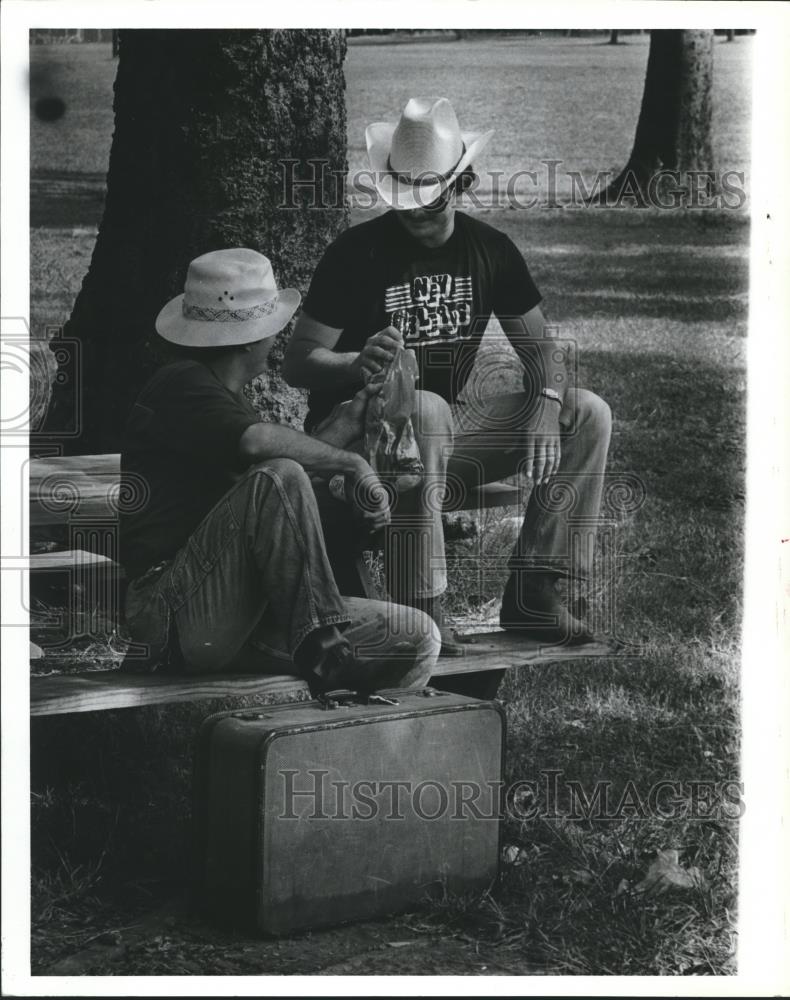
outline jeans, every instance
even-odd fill
[[[440,595],[448,586],[441,515],[444,499],[463,499],[471,488],[498,481],[517,472],[526,452],[526,427],[535,410],[526,393],[511,393],[449,405],[438,395],[418,389],[413,424],[426,472],[422,487],[398,498],[384,546],[387,584],[393,599],[403,601]],[[608,405],[598,396],[584,389],[567,389],[560,415],[561,459],[557,475],[531,491],[518,541],[508,563],[508,569],[550,570],[583,581],[590,573],[601,501],[605,467],[611,432],[611,415]],[[539,405],[558,406],[553,400],[544,399]]]
[[[439,649],[439,635],[431,619],[412,608],[340,596],[326,553],[321,522],[311,482],[300,464],[281,458],[254,465],[214,507],[171,561],[129,584],[126,601],[126,622],[133,643],[141,647],[140,657],[128,656],[125,668],[149,670],[166,661],[188,673],[212,673],[226,670],[282,673],[305,671],[300,658],[306,639],[336,627],[349,642],[356,662],[354,682],[363,668],[369,687],[404,687],[425,685],[430,677]]]

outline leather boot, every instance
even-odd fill
[[[427,614],[433,619],[439,630],[441,638],[441,647],[439,655],[443,657],[459,657],[464,656],[466,651],[464,645],[458,642],[454,630],[444,623],[442,597],[438,596],[433,598],[417,599],[410,603],[416,608]]]
[[[570,582],[567,576],[552,572],[522,571],[512,572],[505,587],[500,614],[500,624],[503,629],[520,633],[531,638],[554,644],[578,644],[592,641],[596,638],[583,620],[574,616],[569,607],[570,599]]]

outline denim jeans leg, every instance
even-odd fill
[[[350,645],[353,661],[335,675],[335,686],[359,690],[375,690],[383,688],[404,688],[425,686],[431,677],[439,653],[440,641],[437,628],[430,617],[416,609],[387,602],[349,597],[343,599],[350,622],[342,636]],[[251,661],[257,660],[263,670],[281,673],[294,670],[283,654],[276,624],[267,613],[250,644],[252,650]]]
[[[611,431],[611,416],[608,405],[596,395],[584,389],[568,389],[560,416],[561,458],[558,473],[545,484],[532,490],[518,541],[508,564],[510,570],[523,569],[553,570],[582,580],[589,574],[600,508],[604,474]],[[518,471],[526,450],[526,423],[535,411],[525,393],[513,393],[480,401],[459,410],[456,426],[455,449],[448,468],[448,475],[472,487],[499,480]],[[555,406],[551,400],[542,405]]]
[[[162,582],[173,615],[178,642],[187,672],[218,672],[231,666],[266,611],[280,624],[284,653],[292,657],[309,634],[332,625],[345,625],[350,619],[337,588],[325,553],[323,536],[312,487],[303,467],[290,459],[275,459],[253,466],[210,512],[172,562]]]
[[[384,532],[384,560],[388,591],[394,600],[406,603],[440,596],[447,589],[447,578],[442,513],[446,489],[447,464],[453,447],[452,412],[445,400],[432,392],[417,390],[412,422],[424,467],[423,482],[419,487],[399,496],[393,509],[391,525]]]
[[[582,389],[568,389],[561,415],[561,459],[558,473],[547,482],[532,491],[518,542],[509,563],[510,568],[553,569],[579,580],[586,580],[591,572],[599,519],[604,477],[611,432],[611,415],[608,405],[597,395]]]

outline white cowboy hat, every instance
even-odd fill
[[[178,345],[192,347],[211,347],[247,344],[274,336],[287,325],[300,303],[302,295],[295,289],[278,290],[270,262],[265,256],[251,249],[233,248],[206,253],[189,264],[184,293],[167,303],[158,315],[155,324],[157,332],[165,339]]]
[[[388,205],[399,210],[407,210],[426,206],[437,199],[468,166],[490,140],[493,130],[482,133],[462,133],[454,110],[448,99],[442,98],[433,103],[414,97],[407,104],[397,124],[376,122],[366,128],[366,141],[369,161],[378,193]]]

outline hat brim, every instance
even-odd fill
[[[442,193],[474,160],[493,136],[494,130],[481,133],[461,133],[465,149],[464,155],[448,177],[432,183],[413,185],[401,181],[389,168],[388,161],[396,125],[391,123],[379,122],[369,125],[366,131],[366,140],[369,163],[373,176],[373,182],[380,197],[391,207],[397,210],[408,210],[425,207],[438,198]]]
[[[166,304],[158,314],[155,325],[158,334],[169,342],[185,347],[218,347],[248,344],[274,336],[286,326],[293,316],[301,301],[301,295],[297,289],[283,289],[278,292],[278,302],[274,311],[265,317],[235,322],[206,321],[190,319],[183,315],[182,306],[184,295],[179,295]]]

